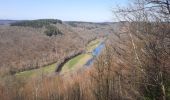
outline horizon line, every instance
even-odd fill
[[[1,22],[2,20],[6,21],[4,20],[9,21],[22,21],[26,20],[24,21],[33,20],[47,19],[55,19],[60,20],[64,22],[88,22],[86,23],[91,22],[98,23],[111,22],[119,22],[117,21],[91,21],[77,20],[63,20],[55,18],[42,18],[28,19],[9,19],[11,18],[7,19],[0,18]]]

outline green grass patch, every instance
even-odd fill
[[[66,73],[71,71],[75,71],[79,69],[85,65],[88,60],[92,57],[92,55],[86,54],[82,54],[72,59],[66,63],[63,67],[61,71],[61,73]]]
[[[35,69],[27,71],[20,72],[14,75],[17,77],[22,78],[28,78],[36,76],[39,76],[43,74],[49,74],[55,72],[56,68],[56,63],[50,65],[37,69]]]
[[[80,55],[75,57],[67,62],[63,67],[61,71],[61,73],[63,73],[73,71],[78,69],[84,66],[86,63],[92,56],[91,54],[82,54]],[[87,45],[86,50],[87,52],[91,52],[99,45],[102,40],[101,39],[97,39],[92,41]]]
[[[81,59],[85,56],[84,55],[85,54],[80,55],[72,59],[66,63],[66,66],[68,66],[68,69],[71,69],[74,65],[78,63],[80,59]]]

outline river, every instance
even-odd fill
[[[89,59],[85,65],[87,67],[93,64],[93,63],[97,56],[98,57],[100,55],[105,45],[104,42],[101,42],[92,52],[92,56],[94,56],[90,59]]]

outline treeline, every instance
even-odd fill
[[[12,23],[11,22],[11,26],[20,26],[29,27],[38,28],[42,28],[44,26],[49,26],[51,24],[58,24],[56,23],[62,24],[62,21],[57,19],[41,19],[37,20],[29,20],[23,21]]]
[[[59,34],[62,35],[63,34],[58,28],[51,24],[58,24],[56,23],[62,24],[62,21],[57,19],[40,19],[38,20],[31,20],[23,21],[12,23],[11,22],[11,26],[20,26],[25,27],[40,28],[45,27],[46,29],[47,30],[43,32],[48,36],[59,35]]]

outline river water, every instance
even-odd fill
[[[94,56],[90,59],[89,59],[85,65],[87,67],[88,67],[93,64],[93,63],[97,56],[98,57],[100,55],[105,45],[104,42],[101,42],[92,52],[92,56]]]

